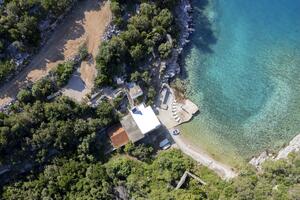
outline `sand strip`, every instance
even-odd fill
[[[210,156],[205,152],[198,147],[197,147],[193,145],[186,139],[181,135],[175,135],[177,136],[172,135],[173,139],[181,150],[182,152],[186,154],[192,158],[196,161],[206,166],[210,169],[217,173],[222,179],[227,180],[234,178],[238,175],[231,167],[217,161]]]

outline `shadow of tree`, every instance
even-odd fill
[[[76,91],[81,92],[86,88],[85,82],[82,79],[79,72],[75,72],[71,78],[70,79],[66,87],[64,88],[67,90],[72,90]]]

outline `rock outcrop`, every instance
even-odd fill
[[[277,160],[287,158],[288,154],[292,152],[298,152],[300,149],[300,134],[299,134],[290,141],[289,145],[284,148],[280,150],[276,158],[274,159]]]
[[[249,163],[255,167],[256,169],[261,170],[262,168],[262,164],[267,160],[273,160],[286,159],[290,153],[300,151],[300,134],[299,134],[293,138],[287,146],[282,149],[278,152],[277,156],[273,156],[272,154],[268,154],[268,152],[266,151],[262,152],[258,157],[253,157],[250,161]]]

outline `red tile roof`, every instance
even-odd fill
[[[112,126],[114,127],[109,128],[108,132],[108,136],[109,136],[112,143],[115,148],[117,148],[121,147],[129,142],[129,139],[127,134],[124,128],[119,124],[117,125]]]

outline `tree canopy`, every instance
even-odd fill
[[[153,53],[158,52],[160,56],[164,59],[168,58],[170,55],[170,49],[172,48],[167,41],[167,33],[173,35],[175,27],[174,18],[171,10],[167,8],[162,9],[156,2],[150,2],[146,3],[141,3],[139,13],[134,15],[127,20],[127,25],[118,36],[114,36],[109,40],[103,43],[100,47],[99,53],[97,57],[97,62],[98,76],[96,80],[96,85],[100,87],[111,84],[113,81],[114,76],[123,76],[136,71],[138,66],[143,64]],[[121,13],[122,2],[117,1],[113,1],[111,6],[115,17],[120,17]]]

